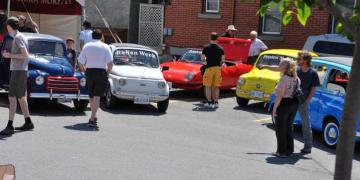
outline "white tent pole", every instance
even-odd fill
[[[10,17],[10,6],[11,0],[8,0],[7,5],[7,17]]]

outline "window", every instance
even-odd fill
[[[220,9],[220,0],[204,0],[204,4],[205,2],[204,7],[205,13],[219,13]]]
[[[261,34],[278,35],[282,34],[281,33],[282,19],[282,15],[279,11],[278,8],[274,8],[269,10],[268,11],[261,19]]]
[[[159,63],[158,58],[156,54],[150,51],[143,50],[129,49],[119,49],[114,52],[114,64],[117,65],[122,65],[141,66],[153,68],[157,68],[159,67]]]
[[[281,59],[285,58],[289,58],[293,59],[294,58],[284,56],[274,55],[263,55],[259,60],[257,64],[257,66],[259,65],[263,65],[278,66],[280,63]]]
[[[329,28],[328,32],[331,34],[335,34],[336,32],[336,26],[338,22],[333,16],[330,16],[329,21]]]
[[[36,40],[30,40],[29,43],[29,53],[34,55],[41,56],[50,56],[61,57],[65,57],[65,45],[59,42],[55,42]]]
[[[318,41],[314,46],[313,50],[315,51],[313,52],[320,53],[329,54],[347,56],[353,56],[354,52],[355,45],[354,44],[344,43],[335,42],[325,41]]]
[[[325,66],[313,64],[312,67],[318,74],[321,86],[322,84],[323,86],[323,83],[325,79],[327,73],[327,69],[329,69]]]
[[[329,77],[328,82],[326,88],[330,91],[335,91],[344,94],[346,93],[347,86],[349,79],[349,74],[346,72],[341,70],[333,69],[330,74]]]

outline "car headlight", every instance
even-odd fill
[[[81,78],[80,81],[80,85],[81,87],[85,87],[86,85],[86,78]]]
[[[37,76],[35,80],[36,85],[43,85],[45,81],[44,77],[42,76]]]
[[[164,82],[159,82],[158,85],[159,90],[160,89],[164,89],[166,87],[166,83]]]
[[[186,81],[190,81],[194,78],[195,74],[190,72],[191,73],[187,73],[185,77],[185,79]]]
[[[121,86],[125,86],[127,82],[126,79],[119,79],[119,85]]]
[[[243,86],[245,83],[245,78],[242,78],[242,77],[238,79],[238,85]]]

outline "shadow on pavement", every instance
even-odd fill
[[[100,107],[104,112],[107,112],[113,114],[118,114],[135,115],[140,116],[138,115],[149,116],[161,116],[166,114],[164,113],[159,112],[157,108],[153,105],[137,105],[130,101],[121,101],[117,103],[117,106],[110,109],[106,108],[103,102]]]
[[[0,142],[2,140],[6,140],[12,136],[13,135],[6,135],[8,136],[0,135]]]
[[[88,123],[81,123],[77,124],[68,126],[64,126],[65,129],[80,131],[96,131],[100,130],[98,128],[94,128],[88,127]]]
[[[79,112],[77,111],[73,108],[67,105],[70,105],[70,103],[63,104],[55,102],[48,100],[34,100],[32,104],[29,106],[30,112],[32,115],[45,116],[84,116],[86,115],[85,112]],[[90,110],[89,105],[87,109],[88,110]],[[20,111],[21,113],[21,111],[18,107],[18,111]]]
[[[288,157],[279,157],[275,156],[267,157],[266,160],[268,164],[284,165],[286,164],[290,165],[294,165],[300,160],[306,160],[311,159],[303,156],[305,155],[298,153],[294,153],[294,154]]]
[[[247,111],[245,112],[256,113],[268,115],[271,113],[269,112],[268,111],[264,106],[264,103],[262,102],[255,102],[257,103],[252,103],[245,107],[243,107],[237,106],[233,108],[234,110]]]
[[[170,93],[170,99],[173,100],[188,102],[195,102],[200,101],[205,99],[204,95],[199,91],[193,90],[172,90]],[[231,89],[229,90],[221,90],[220,97],[220,99],[229,98],[231,98],[235,96],[235,90]]]
[[[333,155],[337,154],[336,153],[336,149],[332,149],[323,144],[322,135],[320,132],[314,131],[313,132],[313,148],[316,148]],[[301,126],[297,125],[295,125],[294,128],[294,139],[296,139],[298,141],[303,143],[303,139],[302,135]],[[360,143],[357,143],[356,145],[354,157],[354,160],[360,161]],[[268,124],[264,124],[264,126],[272,130],[274,130],[274,127],[272,123],[266,123]],[[274,135],[275,137],[275,132]]]
[[[193,111],[204,112],[213,112],[217,110],[214,108],[206,107],[202,104],[198,103],[199,104],[194,104],[196,107],[192,109]]]

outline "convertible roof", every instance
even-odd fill
[[[31,33],[23,33],[26,38],[29,39],[42,39],[49,40],[64,41],[60,38],[52,35],[43,34]]]
[[[351,67],[352,66],[353,58],[351,57],[316,57],[318,58],[314,58],[320,60],[327,61],[335,63],[340,64]]]
[[[151,51],[155,51],[155,50],[149,47],[137,44],[127,43],[112,43],[114,44],[110,44],[118,48],[134,48],[147,50]]]

